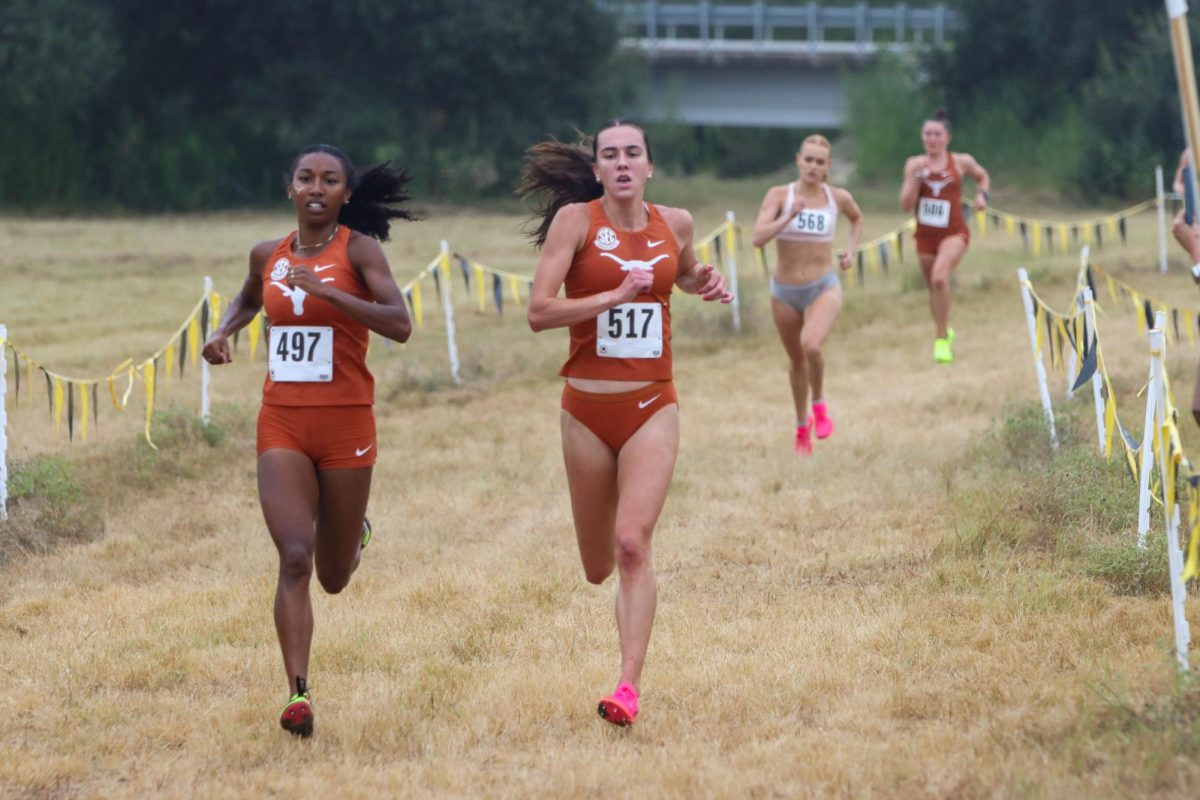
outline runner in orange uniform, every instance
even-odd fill
[[[232,361],[228,338],[263,310],[269,322],[268,370],[258,422],[257,453],[258,488],[265,521],[280,557],[274,616],[290,688],[280,725],[297,736],[312,735],[313,712],[307,680],[313,625],[309,588],[313,567],[324,590],[334,594],[346,587],[372,532],[365,516],[377,448],[373,410],[374,382],[365,360],[370,330],[403,343],[412,331],[407,309],[379,242],[387,240],[391,218],[412,218],[408,212],[386,206],[406,200],[407,173],[381,165],[359,175],[348,158],[337,148],[318,144],[302,150],[292,165],[287,191],[297,214],[297,230],[281,239],[259,243],[251,250],[249,276],[202,350],[204,358],[214,366]]]
[[[925,155],[911,157],[906,161],[900,199],[901,207],[908,212],[916,211],[917,227],[915,236],[920,264],[930,293],[930,307],[936,330],[934,358],[937,363],[951,363],[953,359],[952,344],[955,332],[949,326],[949,314],[951,305],[950,276],[965,254],[969,241],[969,233],[962,210],[962,176],[971,177],[977,184],[974,207],[978,211],[986,210],[990,178],[986,170],[969,154],[949,152],[950,125],[944,109],[939,110],[923,124],[922,133]]]
[[[619,576],[616,611],[621,651],[620,674],[616,690],[599,701],[599,716],[618,725],[632,724],[639,710],[638,687],[655,614],[656,584],[651,562],[651,539],[673,472],[678,446],[678,409],[672,375],[670,340],[670,298],[673,285],[708,300],[733,301],[722,277],[709,265],[699,263],[693,249],[693,220],[686,210],[648,204],[643,196],[653,168],[649,142],[639,125],[613,119],[593,136],[591,153],[552,140],[529,149],[519,190],[545,198],[539,208],[540,226],[532,237],[541,249],[527,314],[533,331],[570,327],[570,354],[560,373],[565,377],[561,419],[564,457],[577,538],[587,581],[600,585],[617,569]],[[566,298],[557,296],[565,284]]]

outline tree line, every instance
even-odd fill
[[[9,208],[50,211],[116,208],[144,211],[183,210],[250,205],[279,198],[283,172],[297,149],[312,142],[332,142],[362,165],[387,160],[412,167],[422,195],[440,197],[506,190],[514,184],[522,148],[550,134],[571,136],[571,125],[589,126],[618,105],[623,83],[614,63],[616,36],[611,20],[589,0],[403,0],[45,0],[6,0],[0,8],[0,101],[6,116],[0,128],[0,203]]]

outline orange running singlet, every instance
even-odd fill
[[[914,236],[919,253],[936,253],[941,240],[953,236],[960,236],[969,242],[969,234],[962,208],[962,181],[953,154],[947,152],[947,169],[930,173],[921,179],[916,208],[917,228]]]
[[[598,198],[588,203],[591,220],[586,244],[574,257],[565,279],[566,297],[571,298],[585,297],[617,288],[631,269],[651,270],[655,276],[650,291],[604,312],[595,318],[570,326],[570,355],[560,371],[561,376],[591,379],[639,381],[666,381],[672,379],[672,361],[670,343],[670,296],[678,272],[679,248],[673,233],[656,206],[646,203],[649,219],[645,228],[636,232],[617,230],[607,218]]]
[[[343,225],[331,244],[315,258],[302,258],[290,251],[295,232],[284,238],[272,253],[263,270],[263,308],[270,325],[268,347],[269,366],[263,394],[263,403],[279,406],[327,406],[372,405],[374,401],[374,380],[365,363],[369,334],[367,327],[332,305],[286,285],[287,269],[293,265],[304,265],[320,280],[354,296],[367,300],[374,299],[357,270],[351,263],[346,249],[352,230]]]

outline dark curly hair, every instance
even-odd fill
[[[346,176],[347,185],[352,192],[350,199],[339,211],[338,222],[354,230],[384,242],[388,241],[391,219],[402,219],[414,221],[420,218],[408,210],[392,207],[411,199],[405,188],[412,178],[404,168],[392,168],[389,161],[375,166],[360,174],[348,156],[338,148],[327,144],[313,144],[302,149],[294,159],[285,180],[289,184],[300,161],[306,154],[323,153],[335,157],[341,164]]]

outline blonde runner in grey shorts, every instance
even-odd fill
[[[771,296],[790,306],[798,312],[802,312],[814,302],[816,298],[826,291],[840,285],[840,281],[836,271],[832,270],[816,280],[800,284],[791,284],[781,283],[772,278],[770,286]]]

